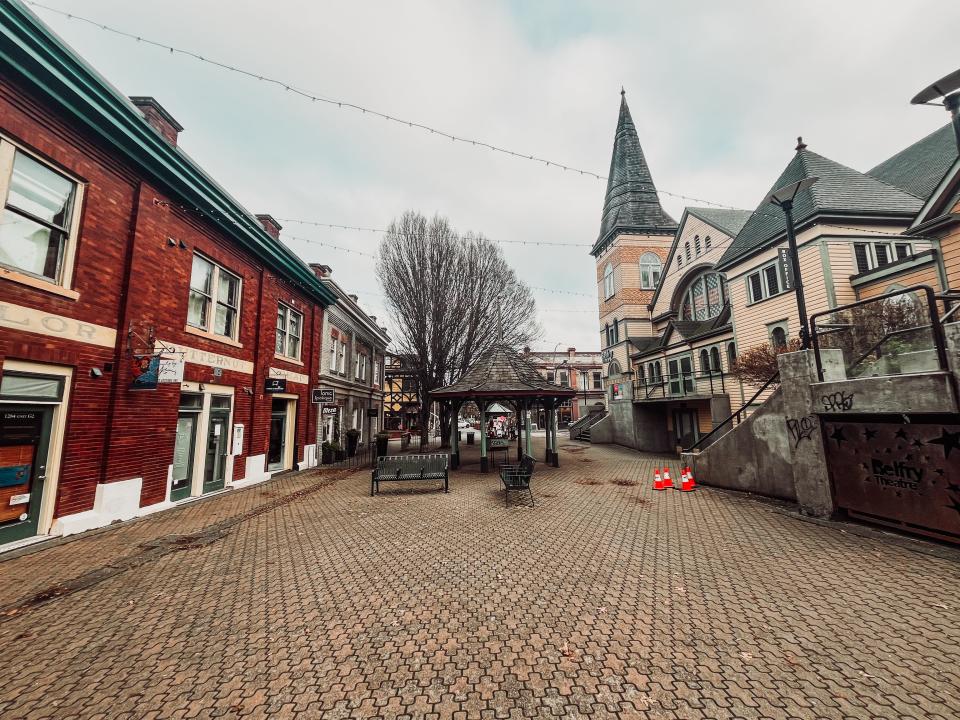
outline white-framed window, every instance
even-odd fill
[[[605,267],[603,277],[604,299],[610,299],[614,294],[614,273],[612,264],[608,262]]]
[[[748,295],[751,303],[758,302],[763,299],[777,295],[783,292],[783,284],[781,280],[779,267],[777,262],[773,262],[752,273],[747,276]]]
[[[724,308],[727,296],[726,283],[722,275],[711,270],[695,276],[689,283],[682,297],[679,310],[679,317],[683,320],[706,320],[718,316]]]
[[[559,385],[563,387],[569,387],[569,377],[567,371],[560,371],[559,376]]]
[[[853,242],[854,257],[858,273],[864,273],[913,256],[912,243],[905,241],[901,242],[875,241],[873,242]]]
[[[685,244],[685,252],[684,252],[686,260],[689,262],[691,259],[691,246],[689,241],[686,241]]]
[[[337,369],[337,364],[339,340],[337,336],[331,336],[330,341],[330,353],[328,369],[330,373],[335,373]]]
[[[193,258],[188,302],[187,325],[208,333],[233,340],[237,340],[239,312],[241,293],[241,278],[200,254],[194,253]]]
[[[339,343],[337,361],[335,365],[335,368],[338,373],[342,375],[346,372],[345,366],[346,360],[346,340],[342,338]]]
[[[357,355],[355,373],[355,379],[362,381],[366,379],[366,367],[367,357],[365,354],[358,352]]]
[[[276,354],[299,361],[300,357],[303,318],[302,314],[290,307],[282,303],[278,303],[276,338]]]
[[[654,253],[644,253],[640,259],[640,276],[642,289],[656,289],[659,282],[662,270],[662,264],[660,258]]]
[[[592,374],[593,389],[598,390],[602,390],[602,374],[598,371],[594,371]]]
[[[380,362],[378,358],[374,358],[372,363],[373,367],[373,384],[379,386],[381,373]]]
[[[578,376],[579,380],[579,389],[582,391],[586,391],[588,388],[588,384],[589,378],[588,374],[584,372],[580,372]]]
[[[704,239],[704,245],[706,250],[712,249],[711,248],[711,238],[708,234]]]
[[[0,137],[0,260],[0,264],[12,270],[45,282],[68,288],[71,284],[76,241],[76,236],[79,232],[79,208],[82,192],[82,183],[54,169],[41,160]]]

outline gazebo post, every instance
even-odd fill
[[[459,469],[459,429],[457,421],[460,406],[453,401],[450,402],[451,407],[450,414],[451,419],[450,423],[451,427],[451,456],[450,463],[451,469]]]
[[[516,415],[517,445],[517,461],[520,461],[522,457],[522,434],[521,421],[523,410],[526,404],[516,400],[514,408]]]
[[[526,449],[526,454],[532,457],[531,421],[530,414],[530,407],[533,403],[528,403],[524,415],[524,430]]]
[[[481,459],[480,457],[481,473],[488,473],[487,441],[486,414],[487,405],[485,400],[480,402],[480,435],[481,433],[480,443]]]
[[[552,411],[552,463],[553,467],[559,467],[558,436],[558,414],[556,405],[556,401],[554,401],[554,407]]]
[[[552,401],[544,401],[545,437],[545,463],[551,464],[552,458],[552,434],[551,430],[552,426],[552,420],[551,416],[552,408]]]

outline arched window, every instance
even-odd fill
[[[681,253],[678,252],[677,257],[677,266],[678,268],[682,267],[682,257]]]
[[[695,235],[694,240],[695,252],[696,256],[700,255],[702,250],[701,245],[701,241],[699,235]]]
[[[701,373],[709,373],[710,369],[708,351],[702,348],[699,354],[700,367]]]
[[[622,371],[618,361],[613,359],[608,366],[608,377],[611,377],[620,375]]]
[[[720,314],[726,301],[726,291],[725,282],[719,273],[708,271],[695,277],[690,283],[680,302],[679,315],[680,320],[708,320]]]
[[[691,261],[691,249],[690,242],[686,240],[685,245],[685,256],[687,261]]]
[[[662,374],[661,365],[659,361],[654,362],[654,371],[657,383],[662,380]]]
[[[730,342],[727,346],[727,356],[728,370],[732,369],[737,360],[737,356],[736,347],[734,342]]]
[[[721,364],[720,355],[718,348],[716,346],[710,349],[710,362],[712,372],[722,372]]]
[[[787,344],[786,333],[783,327],[777,326],[772,329],[771,334],[771,338],[773,346],[778,349],[786,346]]]
[[[640,276],[642,289],[655,289],[658,285],[662,269],[662,264],[659,257],[653,253],[644,253],[640,259]]]
[[[604,270],[603,282],[604,288],[604,298],[608,299],[614,295],[614,277],[612,264],[607,263]]]
[[[709,250],[711,247],[711,238],[709,235],[704,238],[704,244],[706,249]]]

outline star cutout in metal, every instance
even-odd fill
[[[906,440],[907,440],[907,435],[904,429],[902,428],[895,433],[895,436],[901,439]]]
[[[864,433],[865,440],[870,440],[877,436],[877,431],[869,428],[865,428]]]
[[[943,447],[944,457],[949,458],[951,451],[955,449],[960,450],[960,432],[952,433],[943,428],[940,437],[927,441],[927,444],[938,444]]]
[[[843,433],[843,428],[836,426],[833,432],[830,436],[830,439],[836,440],[838,447],[843,442],[847,441]]]
[[[916,447],[921,447],[924,443],[918,439],[916,439],[911,443]]]
[[[948,486],[948,492],[955,492],[960,493],[960,486],[956,483],[951,482]],[[944,473],[939,468],[936,472],[941,475]]]

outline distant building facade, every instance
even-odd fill
[[[562,352],[531,352],[529,347],[524,349],[524,356],[531,361],[548,381],[564,387],[576,390],[576,394],[572,399],[563,401],[558,408],[558,424],[562,427],[575,422],[589,413],[591,407],[597,404],[605,404],[605,397],[602,373],[603,366],[600,352],[578,351],[571,347]],[[539,428],[546,421],[542,418],[537,418]]]
[[[408,356],[400,354],[391,354],[386,357],[384,371],[384,393],[383,397],[384,419],[384,426],[389,432],[396,433],[418,431],[420,396],[412,359]]]

